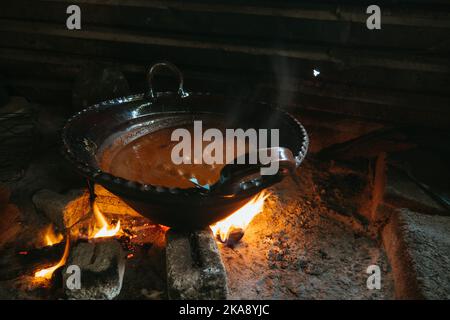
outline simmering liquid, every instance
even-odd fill
[[[221,171],[224,166],[225,159],[221,164],[205,164],[203,160],[201,164],[193,164],[195,159],[191,159],[191,164],[174,164],[172,160],[172,149],[180,142],[171,140],[172,131],[177,128],[167,128],[143,136],[125,145],[119,147],[113,152],[108,152],[108,157],[104,156],[100,161],[102,170],[111,174],[125,179],[142,183],[169,187],[188,188],[194,187],[194,184],[189,179],[196,178],[199,184],[203,185],[207,184],[211,185],[219,180]],[[245,141],[227,141],[224,137],[223,149],[224,158],[228,148],[234,148],[234,153],[237,157],[237,150],[236,145],[244,142],[246,151],[249,147]],[[191,157],[194,158],[194,133],[193,126],[188,127],[183,127],[191,133]],[[203,142],[203,149],[212,142]],[[225,138],[225,130],[221,130]]]

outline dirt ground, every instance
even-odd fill
[[[221,254],[227,271],[231,299],[393,299],[394,291],[392,275],[386,256],[378,240],[372,239],[361,231],[351,227],[352,222],[348,223],[339,222],[331,217],[335,214],[320,201],[320,185],[313,183],[315,174],[319,174],[313,164],[307,161],[298,172],[300,179],[300,189],[296,186],[292,179],[287,179],[270,190],[272,194],[266,201],[265,210],[253,220],[240,243],[232,249],[220,244]],[[381,290],[369,290],[366,283],[369,276],[366,272],[368,266],[377,264],[381,269]]]

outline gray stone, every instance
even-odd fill
[[[102,213],[131,216],[138,217],[143,217],[124,202],[123,202],[121,198],[116,196],[110,192],[100,185],[96,184],[95,187],[95,193],[96,197],[95,201],[99,208]]]
[[[450,263],[450,217],[425,215],[405,209],[401,209],[396,211],[382,232],[383,242],[394,273],[396,298],[403,299],[450,299],[450,274],[448,270]]]
[[[226,273],[217,245],[210,229],[206,230],[188,233],[169,230],[166,235],[166,260],[168,291],[169,298],[174,299],[226,299],[228,294],[228,290]]]
[[[80,243],[72,249],[68,260],[63,271],[63,281],[66,295],[70,299],[92,300],[93,299],[106,299],[111,300],[118,296],[121,291],[125,269],[125,264],[126,256],[120,244],[115,239],[99,239],[88,243]],[[67,287],[67,278],[72,275],[65,272],[70,265],[77,265],[81,271],[81,289],[71,289]]]
[[[63,195],[46,189],[39,191],[32,197],[32,200],[37,209],[42,212],[61,230],[67,229],[73,226],[89,214],[90,214],[90,210],[89,193],[85,190],[82,189],[78,190],[72,190]]]

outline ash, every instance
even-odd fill
[[[311,160],[301,166],[298,175],[300,180],[299,187],[291,179],[287,179],[270,190],[272,194],[266,201],[265,210],[253,220],[240,243],[232,248],[220,244],[220,251],[227,271],[231,299],[394,299],[394,290],[392,275],[386,256],[378,239],[372,237],[368,227],[361,224],[359,220],[351,215],[346,216],[337,214],[326,206],[320,197],[325,193],[321,185],[316,183],[324,172]],[[368,275],[366,272],[368,265],[377,264],[381,269],[381,290],[369,290],[366,284]],[[336,219],[337,215],[346,219]]]

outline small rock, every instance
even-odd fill
[[[100,185],[96,184],[95,187],[95,193],[96,197],[95,201],[99,208],[102,213],[111,214],[124,215],[128,215],[136,217],[143,217],[124,202],[118,197],[110,192]]]
[[[450,274],[447,269],[450,264],[450,217],[426,215],[405,209],[401,209],[396,211],[382,232],[383,243],[392,267],[396,286],[396,298],[403,299],[446,299],[450,293]]]
[[[100,239],[94,242],[85,243],[80,243],[71,250],[70,256],[63,271],[63,277],[66,295],[70,299],[79,299],[83,300],[100,299],[111,300],[118,296],[121,290],[125,268],[126,256],[122,249],[120,244],[114,239]],[[67,281],[71,274],[66,273],[67,269],[70,265],[75,265],[79,267],[81,271],[81,289],[70,289],[67,285]]]
[[[38,191],[32,198],[33,202],[38,210],[43,212],[60,230],[64,230],[70,228],[85,217],[90,213],[90,208],[89,193],[85,190],[73,190],[64,195],[49,190],[45,190]]]
[[[170,299],[226,299],[228,295],[228,289],[226,272],[215,240],[209,228],[202,231],[198,231],[190,233],[186,232],[177,232],[171,229],[166,234],[166,265],[167,271],[168,293]]]
[[[244,230],[240,228],[238,228],[232,227],[230,231],[229,232],[228,237],[225,243],[228,246],[232,248],[236,246],[242,238],[244,235]]]

